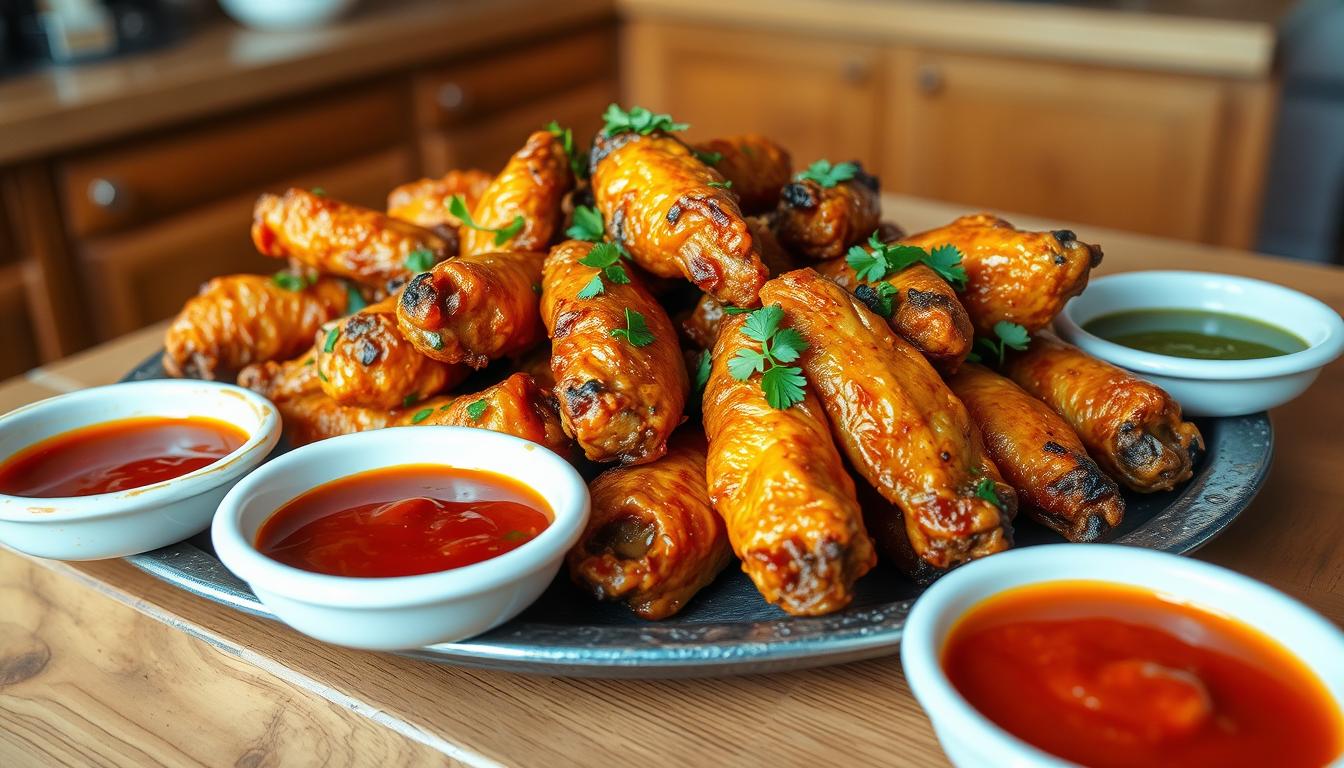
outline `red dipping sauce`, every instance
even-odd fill
[[[943,668],[954,686],[977,710],[1004,729],[1040,749],[1085,766],[1259,766],[1321,768],[1344,751],[1340,712],[1321,682],[1297,657],[1258,630],[1211,612],[1167,600],[1147,590],[1095,582],[1071,581],[1028,586],[1006,591],[972,608],[952,629],[943,651]]]
[[[38,498],[74,497],[122,491],[170,480],[210,465],[237,449],[249,439],[248,434],[232,424],[205,417],[178,418],[141,417],[105,422],[54,436],[23,450],[0,466],[0,494]]]
[[[319,486],[288,502],[261,525],[256,536],[257,550],[279,562],[308,571],[332,575],[358,577],[395,577],[439,572],[484,561],[522,546],[550,525],[554,513],[538,492],[514,479],[488,471],[462,469],[430,464],[398,466],[360,473]]]

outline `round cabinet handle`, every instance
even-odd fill
[[[459,109],[465,103],[465,91],[459,84],[452,82],[447,82],[442,84],[438,87],[436,99],[439,105],[442,109],[451,111]]]
[[[935,64],[926,64],[919,65],[916,74],[916,82],[919,90],[925,94],[931,95],[940,91],[944,84],[944,76],[940,67]]]
[[[100,177],[90,181],[87,188],[87,197],[92,204],[104,210],[111,210],[123,207],[127,199],[127,194],[115,181]]]
[[[870,63],[866,60],[854,58],[845,62],[842,69],[842,76],[845,81],[852,84],[860,84],[866,82],[869,78],[872,69]]]

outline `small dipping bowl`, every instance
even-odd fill
[[[228,569],[248,583],[261,602],[280,619],[301,632],[330,643],[373,650],[400,650],[459,640],[485,632],[513,618],[541,595],[557,574],[567,551],[576,543],[588,520],[590,501],[587,486],[576,470],[560,456],[537,444],[505,434],[465,427],[422,426],[392,428],[345,435],[302,446],[269,462],[237,484],[220,505],[211,530],[216,554]],[[552,522],[534,538],[512,550],[477,563],[434,573],[388,577],[352,577],[318,573],[283,564],[259,551],[255,540],[262,524],[290,501],[323,484],[359,473],[411,464],[439,464],[447,468],[488,471],[515,479],[534,490],[551,508]]]
[[[221,499],[238,480],[261,463],[279,441],[281,426],[279,414],[272,402],[244,388],[216,382],[192,380],[153,380],[96,387],[54,397],[16,409],[0,418],[0,465],[31,446],[62,434],[112,421],[145,417],[181,418],[204,417],[234,425],[249,437],[240,447],[209,465],[165,481],[115,492],[73,497],[39,498],[0,494],[0,542],[22,552],[39,557],[68,560],[91,560],[126,556],[156,549],[185,539],[207,528]]]
[[[1301,394],[1316,378],[1321,368],[1339,357],[1344,348],[1344,320],[1330,307],[1310,296],[1269,282],[1235,276],[1189,271],[1146,271],[1110,275],[1094,279],[1084,293],[1070,301],[1055,321],[1056,330],[1062,338],[1092,355],[1133,372],[1165,389],[1180,403],[1187,416],[1232,416],[1259,412],[1286,403]],[[1203,310],[1246,317],[1287,330],[1307,343],[1307,349],[1278,356],[1244,360],[1202,360],[1157,354],[1114,343],[1084,330],[1083,326],[1100,317],[1120,312],[1163,309]]]
[[[993,555],[960,567],[938,580],[919,597],[907,620],[901,642],[901,661],[911,690],[928,715],[947,757],[960,768],[1065,768],[1075,764],[1048,753],[1006,731],[977,711],[950,681],[941,663],[945,644],[959,619],[985,600],[1017,587],[1054,582],[1094,581],[1140,588],[1246,624],[1279,643],[1317,677],[1335,706],[1344,711],[1344,632],[1303,604],[1266,585],[1225,568],[1171,554],[1118,545],[1094,544],[1060,544],[1027,547]]]

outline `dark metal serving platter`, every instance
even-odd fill
[[[441,663],[541,674],[601,677],[691,677],[787,670],[847,662],[896,653],[908,611],[922,589],[891,568],[881,564],[858,583],[852,607],[827,617],[792,618],[763,600],[739,569],[729,568],[675,617],[657,623],[636,619],[623,606],[595,602],[572,587],[563,572],[539,601],[513,621],[476,638],[403,652],[408,656]],[[1270,464],[1274,439],[1268,415],[1262,413],[1242,417],[1195,419],[1208,446],[1191,481],[1175,491],[1150,495],[1126,494],[1126,521],[1108,539],[1114,543],[1182,554],[1193,552],[1222,531],[1246,508],[1262,484]],[[226,569],[214,555],[208,531],[177,544],[126,559],[135,566],[182,589],[248,613],[273,618],[245,584]],[[1017,546],[1063,541],[1059,536],[1020,517],[1015,527]],[[127,381],[165,377],[158,354],[128,373]]]

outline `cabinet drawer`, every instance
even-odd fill
[[[150,226],[89,240],[80,251],[89,305],[98,338],[103,341],[175,314],[204,281],[218,275],[243,272],[268,272],[283,268],[283,262],[258,255],[250,239],[251,213],[259,188],[173,216]],[[413,177],[413,163],[408,150],[391,150],[352,162],[310,173],[289,182],[266,185],[266,191],[280,191],[289,186],[322,186],[330,196],[381,210],[389,189]]]
[[[57,164],[57,176],[69,229],[76,239],[109,233],[257,187],[275,179],[296,175],[382,149],[405,140],[403,90],[389,84],[266,110],[264,114],[232,118],[76,155]]]
[[[605,25],[597,29],[475,60],[426,71],[415,78],[414,93],[416,124],[420,129],[453,126],[595,79],[616,76],[616,39],[614,27]]]
[[[0,379],[6,379],[30,369],[41,363],[30,312],[28,283],[25,266],[21,264],[10,264],[0,267]]]

